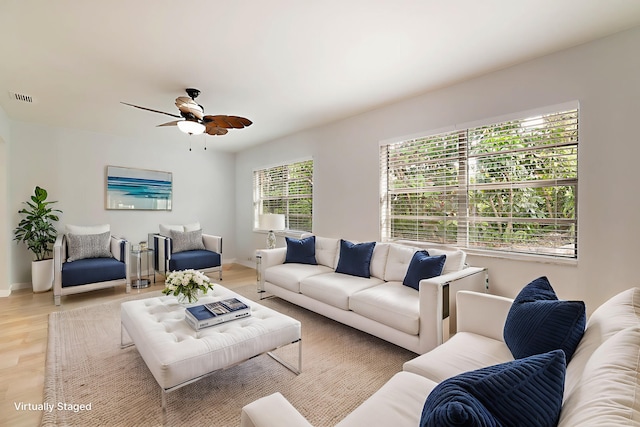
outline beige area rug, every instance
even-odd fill
[[[168,426],[239,426],[241,407],[259,398],[279,391],[316,427],[333,426],[383,385],[389,378],[402,369],[402,364],[416,355],[411,352],[276,298],[259,301],[264,305],[300,320],[302,324],[303,352],[302,374],[295,375],[267,355],[262,355],[167,394]],[[50,412],[43,411],[42,426],[156,426],[162,424],[161,391],[135,347],[120,348],[120,301],[67,311],[50,313],[49,334],[45,375],[44,402],[55,408]],[[297,363],[297,344],[277,350],[277,354],[292,363]],[[254,286],[245,286],[234,291],[252,299],[258,298]],[[79,410],[82,404],[90,404],[90,410]],[[150,293],[138,297],[151,297],[157,293]]]

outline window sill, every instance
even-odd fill
[[[508,260],[539,263],[544,264],[548,264],[572,266],[578,266],[578,259],[574,258],[569,258],[555,257],[547,255],[540,255],[516,253],[511,253],[487,250],[467,248],[459,248],[469,255],[474,256],[487,258]]]

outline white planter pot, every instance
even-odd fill
[[[45,259],[47,260],[36,261],[32,261],[32,284],[34,293],[45,292],[50,290],[53,284],[54,274],[53,259]]]

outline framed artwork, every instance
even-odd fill
[[[105,208],[109,210],[171,210],[172,200],[172,173],[168,172],[111,166],[106,167],[106,195]]]

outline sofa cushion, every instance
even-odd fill
[[[206,250],[192,250],[172,254],[169,263],[169,267],[170,271],[175,271],[179,270],[192,269],[199,270],[221,266],[221,257],[219,253]]]
[[[559,423],[560,426],[580,426],[584,425],[605,426],[626,426],[637,425],[640,417],[640,325],[636,325],[619,332],[602,344],[592,355],[580,376],[578,384],[569,394],[565,394],[565,399]]]
[[[368,279],[362,277],[333,272],[330,273],[311,276],[300,281],[300,293],[317,300],[344,310],[349,310],[349,298],[354,294],[359,291],[384,283],[381,279],[374,278],[372,277]]]
[[[456,272],[464,269],[466,260],[466,253],[459,249],[452,249],[428,248],[427,250],[431,256],[446,255],[446,261],[443,270],[442,274],[447,274],[452,272]]]
[[[406,274],[403,280],[403,285],[419,290],[419,284],[422,279],[427,279],[441,275],[446,259],[446,255],[430,256],[429,252],[421,250],[414,253]]]
[[[546,352],[557,349],[563,349],[568,363],[571,358],[583,335],[586,323],[585,306],[584,302],[559,300],[547,278],[543,276],[534,280],[523,288],[514,300],[505,322],[504,333],[504,340],[516,359]]]
[[[71,233],[66,234],[68,242],[67,247],[67,253],[68,255],[67,262],[71,262],[83,259],[92,258],[113,258],[110,249],[110,232],[108,231],[98,234],[84,234],[78,235]]]
[[[580,378],[587,362],[596,349],[604,342],[619,332],[629,327],[640,325],[640,288],[631,288],[612,297],[597,308],[590,316],[583,336],[567,368],[567,377],[565,387],[565,393],[570,393]]]
[[[286,254],[285,263],[296,263],[317,265],[315,254],[315,236],[311,236],[303,239],[296,239],[288,237],[285,237],[287,250]]]
[[[411,335],[417,335],[419,331],[419,301],[418,294],[412,289],[397,282],[390,282],[362,290],[355,293],[349,298],[349,308],[360,315]]]
[[[370,275],[384,280],[384,276],[390,243],[381,243],[377,242],[374,248],[371,260],[370,267]]]
[[[558,349],[547,353],[534,355],[529,357],[464,373],[444,381],[434,388],[425,401],[420,422],[421,427],[430,426],[437,427],[459,425],[490,426],[556,426],[562,406],[565,372],[565,354]]]
[[[126,277],[126,264],[111,257],[109,258],[93,258],[81,259],[74,262],[62,263],[61,277],[62,287],[67,287],[107,281],[122,279]]]
[[[202,238],[202,230],[185,231],[170,230],[170,236],[172,240],[172,252],[173,254],[186,251],[199,250],[205,250],[204,244]]]
[[[418,426],[422,409],[426,396],[436,387],[436,383],[423,377],[405,372],[398,372],[377,391],[340,422],[335,427],[343,427],[392,426]]]
[[[340,244],[339,239],[322,237],[316,236],[316,259],[318,264],[326,266],[331,268],[332,270],[336,268]]]
[[[458,332],[443,345],[439,346],[424,354],[404,363],[403,370],[423,376],[439,383],[446,379],[457,375],[463,372],[474,370],[515,360],[509,349],[503,341],[490,338],[482,335],[466,332]]]
[[[401,282],[404,280],[414,253],[419,250],[418,248],[396,244],[390,244],[385,271],[384,279],[387,281],[394,281]]]
[[[308,277],[320,274],[332,273],[333,269],[323,265],[316,265],[292,263],[290,264],[281,264],[272,266],[266,269],[264,273],[264,281],[279,285],[278,286],[296,293],[300,293],[300,282],[304,279]]]
[[[365,278],[370,278],[370,264],[376,242],[358,243],[354,243],[341,239],[340,244],[340,257],[336,268],[336,272]]]

